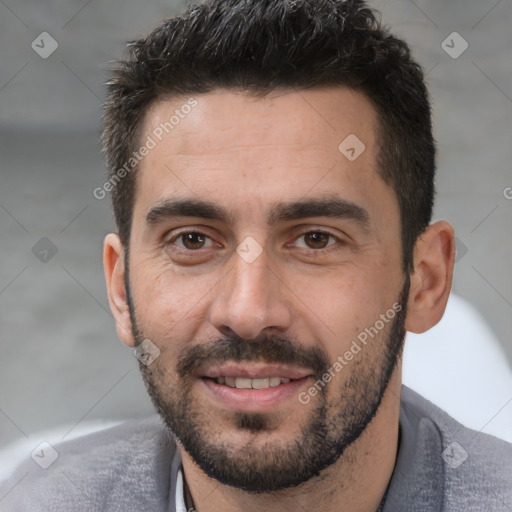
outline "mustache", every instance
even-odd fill
[[[311,369],[315,375],[321,375],[326,372],[329,367],[329,360],[327,354],[321,349],[317,347],[305,347],[284,337],[268,335],[251,340],[247,340],[234,333],[230,336],[221,338],[215,341],[183,348],[178,358],[177,373],[183,379],[201,365],[220,364],[230,360],[238,363],[251,362],[265,362],[271,364],[283,364]]]

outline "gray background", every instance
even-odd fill
[[[125,41],[144,35],[159,21],[178,12],[184,3],[158,1],[112,0],[24,1],[0,0],[0,121],[1,139],[0,234],[0,447],[20,439],[31,439],[36,432],[57,425],[77,426],[95,418],[124,419],[152,412],[132,352],[117,339],[106,296],[101,258],[103,235],[114,229],[108,199],[96,200],[91,191],[104,183],[104,169],[99,146],[99,118],[109,61],[120,57]],[[439,148],[438,192],[435,219],[446,218],[455,226],[460,246],[453,291],[470,301],[482,313],[512,360],[512,307],[511,240],[512,200],[507,200],[503,191],[512,185],[512,58],[512,4],[511,0],[475,1],[395,0],[373,4],[381,11],[384,22],[391,25],[395,33],[409,42],[416,58],[425,68],[433,101],[435,133]],[[60,46],[48,59],[42,59],[30,46],[42,31],[49,32]],[[440,45],[455,30],[470,44],[460,58],[452,59]],[[56,252],[45,264],[31,250],[43,236],[49,239]]]

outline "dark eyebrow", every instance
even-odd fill
[[[224,208],[217,205],[212,202],[194,199],[179,199],[177,200],[167,200],[160,203],[153,207],[146,215],[146,222],[151,225],[155,225],[162,221],[172,218],[179,217],[199,217],[214,220],[218,220],[227,224],[234,224],[234,217],[227,212]]]
[[[368,229],[370,225],[370,219],[367,210],[348,200],[335,196],[326,196],[322,197],[292,202],[275,204],[271,209],[267,220],[268,226],[280,221],[288,221],[311,217],[325,217],[355,221],[358,224],[364,229]]]
[[[368,229],[370,224],[369,215],[365,209],[348,200],[335,196],[323,196],[325,197],[313,198],[292,202],[276,203],[271,207],[267,217],[267,225],[273,225],[278,222],[296,220],[311,217],[325,217],[355,221],[364,229]],[[155,225],[162,221],[177,217],[189,216],[221,221],[226,224],[236,224],[236,217],[224,208],[208,201],[193,199],[177,199],[164,201],[152,207],[146,216],[146,222],[151,225]]]

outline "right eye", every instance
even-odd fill
[[[176,245],[182,249],[186,250],[190,250],[194,251],[213,246],[213,240],[206,235],[197,231],[193,231],[189,231],[181,232],[170,240],[167,244],[172,244],[176,241],[181,241],[181,246],[178,242]],[[204,245],[208,239],[211,243],[208,245]]]

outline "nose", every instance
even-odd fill
[[[227,273],[219,285],[219,292],[211,306],[210,315],[210,321],[217,330],[225,335],[233,331],[245,339],[256,339],[265,328],[284,331],[289,327],[291,316],[289,305],[287,301],[288,289],[275,270],[270,268],[265,250],[252,262],[246,261],[236,253],[233,254],[233,264],[231,271]]]

